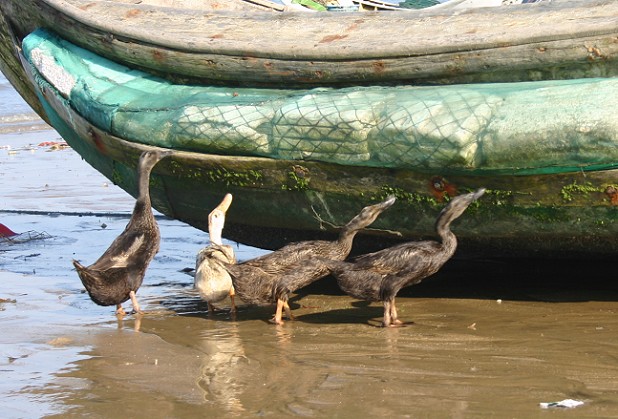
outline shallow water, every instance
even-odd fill
[[[207,242],[207,235],[182,223],[159,216],[162,235],[161,250],[150,267],[138,296],[147,314],[116,319],[113,307],[98,307],[89,300],[70,262],[74,258],[91,264],[126,225],[134,200],[93,170],[70,149],[51,151],[38,143],[60,140],[55,132],[43,127],[22,104],[0,111],[0,224],[41,239],[0,243],[0,400],[3,418],[42,417],[202,417],[209,416],[404,417],[542,417],[555,413],[569,417],[618,417],[618,290],[612,261],[552,261],[452,260],[438,275],[420,285],[403,291],[396,301],[401,318],[409,322],[405,327],[393,329],[376,328],[383,312],[380,305],[355,301],[341,294],[328,278],[302,291],[290,301],[297,319],[278,327],[267,323],[273,308],[242,306],[234,318],[226,310],[210,315],[192,288],[192,278],[182,270],[193,267],[197,250]],[[582,407],[558,411],[541,409],[539,403],[569,398],[585,401]],[[241,260],[261,254],[261,250],[240,245],[235,248]],[[18,123],[11,122],[11,109],[21,116]]]

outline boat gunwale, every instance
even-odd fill
[[[166,8],[97,0],[3,0],[0,10],[19,39],[39,28],[47,28],[63,34],[64,38],[97,54],[122,64],[180,83],[263,87],[352,86],[414,84],[443,84],[485,82],[511,82],[551,79],[618,76],[618,1],[594,0],[578,13],[578,25],[572,25],[569,11],[586,2],[582,0],[532,4],[444,14],[420,12],[304,13],[203,11],[190,16],[184,11],[178,11],[178,19]],[[561,29],[547,23],[548,16],[555,16],[552,21],[567,21]],[[538,12],[557,5],[554,13]],[[503,16],[505,24],[500,24],[496,16]],[[542,36],[533,36],[533,29],[541,32]],[[577,38],[587,33],[591,36]]]
[[[435,47],[435,37],[424,43],[417,38],[408,46],[416,49],[406,49],[404,53],[398,48],[389,49],[389,44],[382,45],[379,55],[375,55],[375,49],[348,41],[343,52],[337,42],[324,41],[329,31],[349,28],[355,25],[372,25],[370,29],[379,30],[381,35],[377,42],[389,40],[402,29],[414,22],[434,26],[433,20],[444,19],[450,28],[457,25],[459,20],[466,21],[473,15],[478,16],[477,21],[491,20],[490,29],[500,27],[501,19],[528,22],[531,18],[561,21],[575,9],[582,9],[573,1],[561,3],[562,8],[552,9],[558,2],[532,4],[510,10],[506,8],[479,8],[459,14],[413,10],[403,12],[321,13],[288,12],[284,13],[250,12],[206,12],[195,10],[179,10],[166,7],[136,4],[114,3],[113,14],[100,19],[65,0],[38,0],[79,23],[115,37],[182,52],[203,53],[260,58],[293,60],[312,59],[327,61],[367,60],[425,56],[443,54],[448,47]],[[583,29],[574,31],[572,26],[531,37],[528,31],[522,39],[512,38],[513,34],[497,29],[494,37],[501,33],[505,36],[494,40],[494,45],[487,46],[487,35],[485,31],[479,40],[469,41],[466,37],[472,33],[455,33],[460,36],[453,44],[449,51],[460,52],[491,49],[618,34],[618,14],[601,26],[597,17],[589,17],[595,20]],[[140,31],[135,23],[140,20],[140,13],[148,14],[149,21],[160,11],[162,16],[172,11],[177,15],[186,15],[187,19],[195,22],[196,30],[180,32],[177,36],[195,34],[195,39],[177,39],[165,31],[170,19],[157,20],[158,32]],[[286,32],[304,31],[305,36],[309,29],[319,37],[304,42],[306,49],[319,50],[319,54],[304,51],[298,44],[298,39],[291,41],[279,37],[277,44],[265,44],[258,42],[261,36],[272,38],[283,24]],[[219,32],[249,25],[258,25],[262,20],[269,25],[264,32],[242,32],[243,37],[229,42],[237,44],[234,49],[228,47],[224,36],[200,36],[211,28],[217,28]],[[86,4],[89,11],[104,3],[87,0],[71,0]],[[604,0],[595,0],[599,9],[613,3],[618,12],[618,4]],[[287,42],[292,44],[287,51],[279,47]],[[118,25],[120,21],[130,19],[132,24]],[[547,26],[551,22],[545,21],[534,26]],[[582,26],[583,17],[578,16],[578,27]],[[586,9],[589,13],[595,4],[588,4]],[[179,25],[187,26],[187,21],[180,20]],[[545,8],[541,13],[534,8]],[[340,35],[349,38],[354,34]],[[331,49],[329,42],[335,45]]]

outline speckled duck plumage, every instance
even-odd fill
[[[337,239],[332,241],[320,240],[291,243],[274,252],[236,265],[228,265],[227,268],[231,275],[236,294],[244,301],[251,304],[270,304],[277,303],[277,309],[273,322],[277,324],[282,323],[282,309],[286,309],[286,314],[291,318],[291,313],[287,302],[289,294],[312,283],[328,274],[328,270],[325,266],[310,262],[315,258],[323,258],[335,260],[343,260],[349,255],[355,235],[362,229],[374,222],[381,213],[392,205],[395,201],[394,196],[377,204],[365,207],[362,211],[343,227]]]
[[[325,262],[331,274],[335,277],[340,288],[349,295],[362,300],[373,301],[383,301],[385,308],[383,325],[388,326],[395,326],[402,323],[398,320],[394,299],[399,290],[405,287],[420,283],[423,279],[437,272],[453,255],[457,246],[457,239],[450,229],[450,224],[462,214],[470,204],[480,198],[484,194],[484,189],[480,189],[475,192],[458,196],[452,199],[440,213],[436,221],[436,231],[441,241],[415,241],[403,243],[380,251],[360,256],[350,262],[334,261]]]
[[[105,306],[116,305],[118,314],[123,314],[121,303],[131,299],[134,311],[140,311],[135,295],[142,283],[147,268],[159,249],[160,239],[159,228],[152,212],[149,188],[149,182],[151,171],[158,162],[172,153],[165,151],[146,151],[140,156],[138,167],[138,194],[132,215],[129,222],[123,231],[96,262],[86,267],[74,259],[73,263],[78,274],[91,299],[97,304]]]

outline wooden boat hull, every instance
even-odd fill
[[[454,227],[460,241],[460,252],[485,256],[560,256],[613,257],[618,249],[618,169],[564,172],[552,174],[491,175],[456,173],[427,172],[406,168],[380,168],[317,162],[245,156],[227,156],[178,150],[172,159],[157,165],[152,176],[153,206],[164,214],[206,230],[207,215],[227,191],[234,194],[234,204],[228,213],[226,236],[243,243],[273,249],[293,240],[331,236],[363,207],[392,194],[398,197],[397,204],[384,213],[372,227],[358,238],[356,251],[374,249],[396,241],[432,237],[435,217],[444,205],[443,192],[458,193],[484,187],[488,189],[482,200],[467,211]],[[19,53],[21,38],[52,14],[56,25],[67,25],[67,33],[74,38],[84,37],[82,44],[108,56],[132,60],[120,55],[120,43],[125,42],[126,54],[157,54],[145,45],[133,45],[126,36],[104,34],[99,27],[77,24],[74,16],[55,16],[48,8],[61,3],[54,0],[8,0],[0,5],[4,17],[0,22],[0,54],[2,70],[28,101],[90,164],[129,193],[136,195],[135,167],[140,153],[153,146],[125,140],[97,127],[77,112],[66,99],[51,87],[41,82]],[[91,27],[93,38],[85,38],[84,32],[69,29],[70,25]],[[120,4],[119,9],[131,16],[139,9]],[[31,12],[33,19],[29,20],[17,13]],[[402,78],[391,75],[386,79],[393,83]],[[199,75],[203,79],[217,79],[215,75]],[[272,78],[263,83],[276,83],[282,79]],[[168,67],[163,64],[158,71],[164,73]],[[100,3],[89,2],[95,10]],[[243,78],[237,72],[233,77],[238,80]],[[609,54],[606,61],[611,63],[613,55]],[[613,71],[608,64],[603,71]],[[251,80],[259,84],[264,80]]]
[[[178,81],[232,85],[303,86],[445,83],[495,82],[569,78],[617,76],[618,28],[615,22],[618,4],[612,0],[561,0],[518,7],[482,8],[466,11],[413,11],[350,13],[279,13],[254,11],[220,11],[205,0],[202,8],[175,9],[156,6],[157,0],[139,2],[90,0],[3,0],[0,9],[18,39],[39,28],[51,28],[70,41],[109,59]]]

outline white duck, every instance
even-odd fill
[[[232,201],[232,195],[227,193],[220,204],[208,216],[209,228],[210,245],[200,250],[197,255],[196,260],[196,268],[194,280],[194,288],[197,289],[202,299],[206,301],[208,305],[208,310],[211,314],[216,308],[213,304],[222,301],[229,296],[231,300],[231,307],[232,311],[236,310],[234,299],[235,292],[230,275],[224,267],[224,264],[236,264],[236,259],[232,246],[222,244],[222,232],[224,227],[226,211],[229,209]]]

